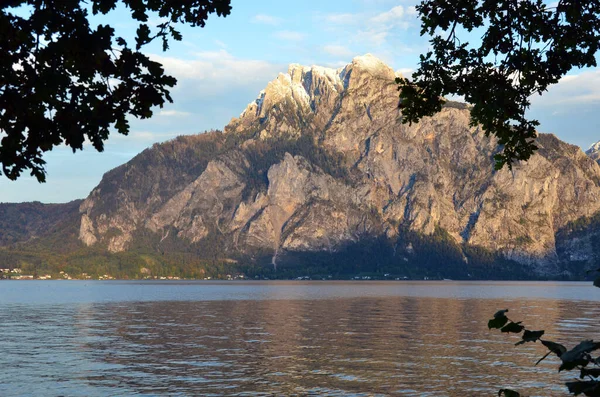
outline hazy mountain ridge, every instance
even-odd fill
[[[82,200],[76,200],[71,202],[63,204],[45,204],[38,202],[14,203],[0,203],[0,247],[25,242],[48,235],[55,232],[66,222],[72,221],[71,217],[76,214]]]
[[[414,250],[447,250],[451,253],[438,256],[436,265],[443,270],[445,257],[451,256],[457,272],[468,273],[464,265],[475,266],[482,256],[473,252],[502,253],[506,258],[534,266],[540,273],[557,273],[560,264],[594,260],[596,253],[578,243],[582,239],[566,231],[573,222],[592,217],[600,210],[600,166],[577,147],[542,133],[538,140],[539,151],[529,162],[497,172],[493,170],[493,156],[498,149],[494,140],[485,136],[479,128],[469,126],[469,112],[464,105],[450,104],[439,114],[412,126],[402,124],[393,70],[369,54],[338,70],[291,65],[287,74],[281,74],[223,131],[183,137],[149,148],[129,162],[109,172],[80,206],[79,240],[93,249],[117,252],[146,250],[166,255],[184,251],[208,258],[231,258],[282,267],[308,256],[327,254],[323,263],[342,252],[352,252],[353,259],[376,264],[379,260],[402,267],[429,253]],[[565,255],[569,249],[582,254]]]

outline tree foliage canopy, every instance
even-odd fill
[[[168,90],[177,83],[174,77],[166,75],[162,66],[141,52],[142,47],[157,39],[162,41],[163,50],[168,50],[169,39],[182,40],[181,34],[176,28],[177,24],[203,27],[209,15],[227,16],[231,12],[230,0],[7,0],[0,4],[0,146],[1,173],[14,180],[27,170],[40,181],[45,181],[43,153],[63,143],[75,151],[82,148],[86,137],[97,150],[101,151],[112,127],[125,136],[129,130],[127,116],[146,118],[152,116],[152,108],[172,101]],[[134,45],[130,46],[124,38],[115,36],[115,29],[108,25],[90,26],[89,15],[106,14],[115,9],[120,3],[129,9],[133,20],[139,22]],[[158,16],[162,22],[151,28],[148,22],[150,14]],[[30,15],[26,18],[18,15],[20,10],[27,10]]]
[[[541,94],[574,67],[596,67],[596,54],[600,45],[600,0],[560,0],[551,7],[542,0],[424,0],[417,7],[422,23],[421,35],[431,35],[431,50],[421,56],[418,70],[412,75],[412,79],[398,78],[403,116],[406,123],[416,122],[441,110],[445,95],[460,95],[473,105],[471,112],[472,124],[482,126],[486,133],[495,135],[504,150],[496,156],[496,167],[511,166],[513,161],[528,159],[537,148],[534,143],[538,121],[525,117],[532,95]],[[480,34],[481,38],[474,46],[459,35],[476,36]]]

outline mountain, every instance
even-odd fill
[[[587,155],[594,160],[598,162],[600,162],[600,141],[591,146],[586,152]]]
[[[63,231],[63,226],[77,220],[77,213],[82,200],[77,200],[64,204],[43,204],[39,202],[23,203],[0,203],[0,247],[7,246],[17,243],[30,241],[54,233],[59,230]]]
[[[582,272],[583,263],[595,259],[595,249],[582,250],[580,256],[570,254],[570,249],[578,250],[573,225],[600,212],[600,166],[577,147],[561,141],[553,135],[540,134],[537,140],[539,150],[528,162],[495,172],[493,158],[498,149],[496,141],[471,124],[467,105],[449,101],[440,113],[409,126],[401,123],[394,70],[368,54],[339,69],[294,65],[271,82],[247,108],[221,131],[183,137],[151,147],[127,163],[107,173],[80,206],[77,222],[79,250],[90,250],[99,255],[137,255],[150,262],[194,260],[202,268],[209,261],[265,269],[276,268],[280,275],[295,269],[316,273],[383,272],[463,278],[527,277]]]

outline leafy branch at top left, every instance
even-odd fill
[[[82,148],[86,138],[98,152],[102,150],[112,128],[125,135],[130,131],[127,117],[148,118],[152,116],[152,106],[163,106],[166,101],[173,102],[168,90],[176,84],[176,79],[166,74],[161,64],[152,60],[140,50],[154,40],[161,40],[163,50],[168,50],[169,39],[182,40],[181,33],[175,28],[179,23],[195,27],[204,27],[209,15],[228,16],[231,10],[230,0],[11,0],[0,4],[0,135],[0,173],[13,180],[17,179],[24,171],[28,171],[41,182],[45,181],[46,174],[43,154],[62,143],[75,151]],[[108,25],[91,26],[88,18],[89,14],[107,14],[116,8],[119,2],[130,10],[131,18],[139,23],[133,48],[123,38],[115,36],[115,29]],[[148,25],[149,15],[160,17],[161,23],[152,30]],[[29,10],[26,18],[19,15],[24,10]]]

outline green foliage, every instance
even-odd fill
[[[471,105],[471,124],[482,126],[486,133],[495,135],[504,150],[495,156],[497,169],[507,165],[510,169],[514,160],[527,160],[537,148],[534,142],[539,121],[526,118],[532,95],[543,93],[574,67],[596,67],[595,55],[600,47],[600,1],[585,2],[560,0],[555,7],[548,6],[543,0],[523,0],[486,1],[460,0],[449,2],[433,0],[423,0],[417,8],[421,18],[421,35],[431,35],[431,50],[420,57],[420,66],[411,79],[399,78],[395,81],[399,84],[403,121],[409,123],[418,122],[423,116],[430,116],[440,111],[447,95],[461,95]],[[470,32],[482,32],[480,42],[473,44],[458,38],[460,30]]]
[[[357,276],[379,279],[389,278],[428,279],[508,279],[533,278],[534,274],[518,263],[512,262],[475,247],[461,247],[442,228],[429,237],[404,230],[397,239],[364,235],[359,241],[341,246],[330,252],[280,252],[277,258],[278,266],[276,272],[272,264],[273,250],[255,250],[241,254],[230,247],[230,236],[221,234],[217,229],[210,230],[207,237],[194,244],[177,237],[176,229],[171,229],[166,237],[144,229],[135,233],[132,245],[127,252],[109,253],[102,244],[87,248],[78,239],[77,223],[73,223],[56,235],[50,235],[22,244],[0,248],[0,262],[12,267],[19,267],[29,274],[50,274],[56,277],[61,270],[76,278],[86,272],[92,279],[106,274],[116,278],[131,279],[172,276],[190,278],[225,278],[227,274],[244,274],[250,277],[286,279],[300,277],[345,279]]]
[[[496,254],[481,248],[461,245],[443,229],[439,228],[431,235],[423,235],[400,226],[398,238],[391,239],[383,236],[361,236],[360,241],[337,247],[334,252],[283,252],[278,255],[278,260],[283,266],[278,266],[277,277],[286,278],[296,275],[326,274],[341,279],[356,276],[369,276],[373,278],[384,278],[383,274],[390,274],[391,278],[423,279],[423,278],[436,279],[474,280],[479,279],[532,279],[537,276],[524,265],[506,259]],[[267,257],[265,264],[270,264],[271,257]]]
[[[0,262],[11,268],[20,268],[24,274],[51,275],[55,278],[62,278],[61,271],[66,273],[75,278],[85,278],[84,273],[94,279],[107,275],[117,279],[135,279],[169,277],[201,279],[208,277],[216,279],[223,279],[227,276],[241,273],[253,276],[260,273],[255,265],[240,263],[232,260],[203,258],[188,252],[173,252],[168,255],[149,251],[132,251],[117,253],[111,253],[97,249],[85,247],[81,247],[76,250],[65,254],[61,254],[50,251],[24,251],[0,249]]]
[[[60,226],[70,214],[76,213],[81,201],[77,200],[72,202],[64,204],[43,204],[38,202],[9,204],[7,203],[0,203],[0,247],[5,246],[38,237],[42,234],[50,233],[60,228]]]
[[[88,17],[88,9],[94,14],[107,14],[117,6],[118,0],[65,1],[59,0],[40,1],[14,0],[0,5],[0,105],[0,130],[3,134],[0,146],[0,160],[3,174],[14,180],[27,170],[41,182],[45,180],[43,153],[62,143],[74,150],[81,150],[86,137],[97,151],[101,151],[112,127],[125,136],[129,130],[128,115],[144,119],[152,116],[151,108],[172,100],[168,90],[176,84],[176,79],[165,74],[161,64],[152,60],[141,52],[142,47],[156,39],[161,39],[164,51],[168,49],[169,38],[181,40],[181,34],[173,27],[179,23],[203,27],[211,12],[224,17],[231,12],[230,0],[162,0],[158,1],[120,0],[131,12],[131,18],[139,24],[133,49],[122,37],[115,37],[115,29],[108,25],[91,26]],[[157,14],[163,21],[153,31],[147,24],[150,14]],[[14,10],[26,5],[30,11],[28,18],[20,17]]]

